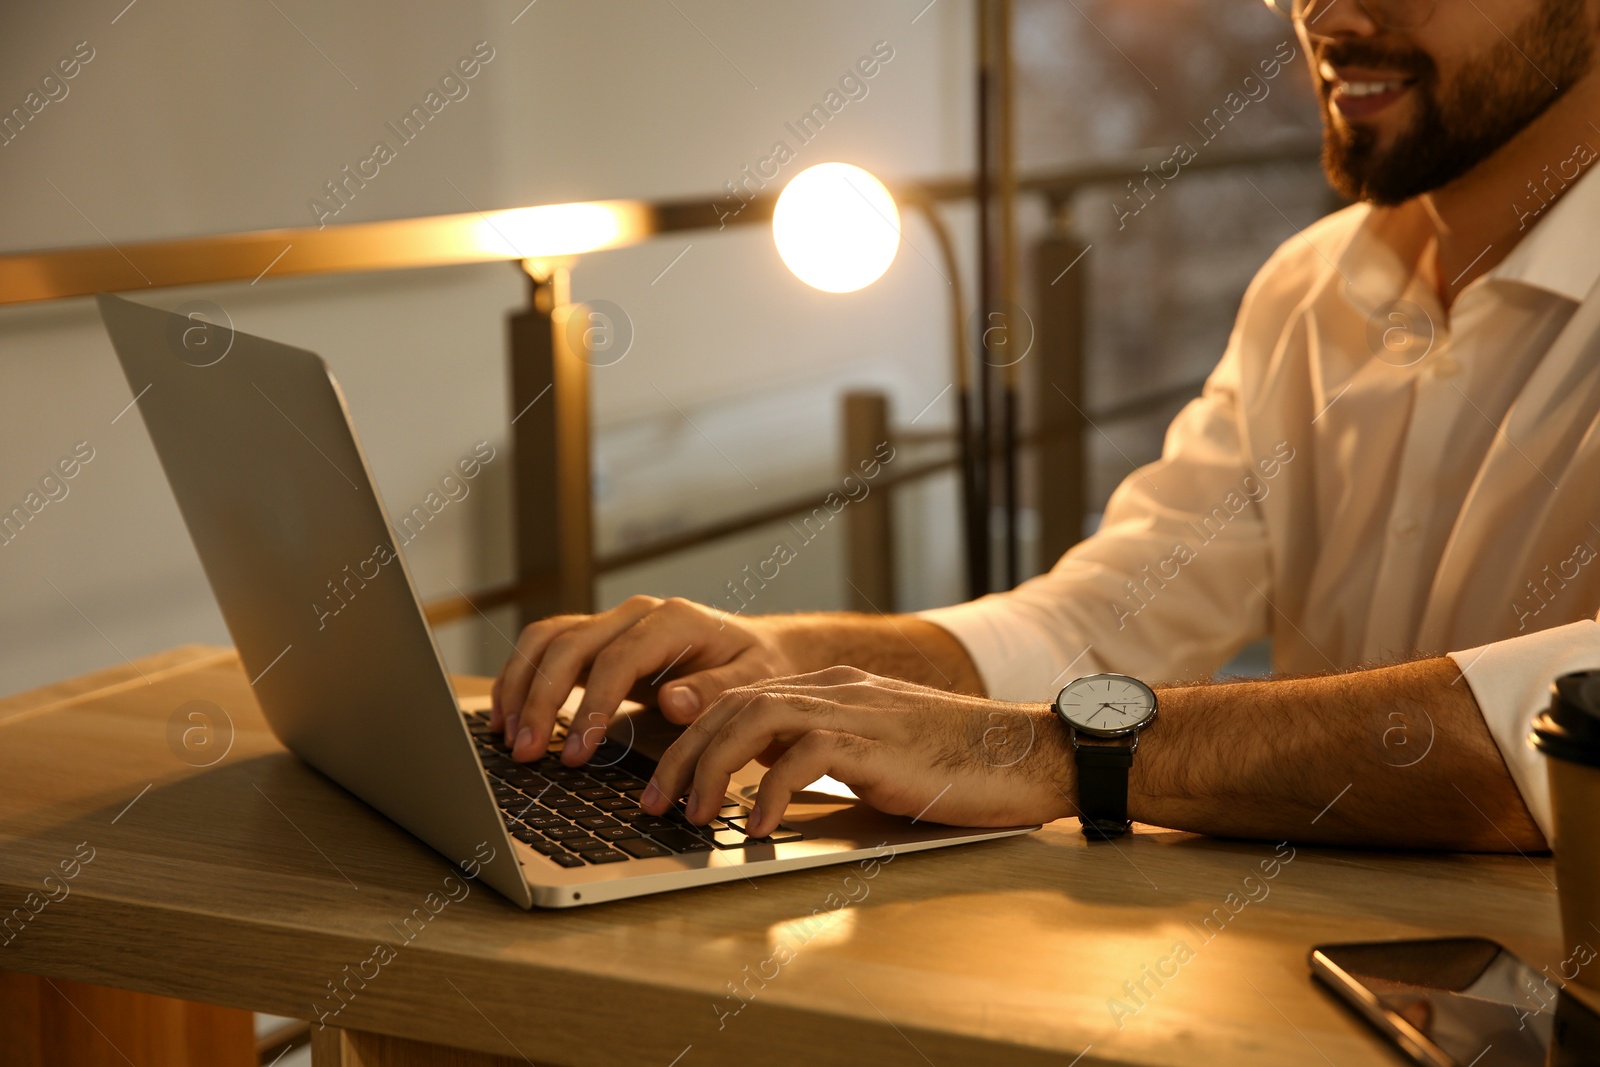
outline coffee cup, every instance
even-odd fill
[[[1600,993],[1600,962],[1593,955],[1600,947],[1600,670],[1566,674],[1552,683],[1550,707],[1535,720],[1530,742],[1546,756],[1553,814],[1554,852],[1565,955],[1585,946],[1590,964],[1579,968],[1572,980],[1590,992]]]

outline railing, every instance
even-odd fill
[[[525,619],[593,607],[594,578],[808,513],[824,505],[826,493],[807,495],[600,556],[594,554],[590,494],[587,365],[565,335],[570,259],[527,260],[493,222],[530,209],[302,229],[288,229],[111,246],[0,255],[0,304],[61,299],[94,293],[309,274],[417,268],[452,263],[522,261],[531,283],[529,306],[511,318],[512,425],[518,572],[514,581],[427,604],[428,619],[437,625],[517,602]],[[1019,192],[1045,198],[1055,226],[1034,248],[1036,292],[1051,294],[1038,307],[1032,373],[1057,388],[1037,390],[1036,427],[1018,442],[1036,453],[1036,468],[1052,472],[1052,491],[1037,493],[1041,557],[1053,559],[1081,537],[1085,508],[1085,427],[1136,417],[1198,393],[1200,382],[1185,383],[1099,410],[1087,410],[1082,388],[1087,315],[1087,246],[1073,234],[1070,202],[1084,188],[1138,179],[1165,155],[1154,152],[1018,180]],[[609,202],[620,222],[616,238],[592,248],[614,247],[656,234],[770,222],[776,198],[760,195],[730,216],[711,201]],[[858,609],[893,609],[893,533],[888,492],[876,494],[851,509],[848,556]],[[856,394],[845,398],[845,457],[867,454],[883,440],[937,440],[940,434],[895,435],[883,396]],[[1217,172],[1316,161],[1316,146],[1297,144],[1243,153],[1200,156],[1184,170]],[[938,223],[931,205],[973,197],[973,182],[949,179],[900,188],[896,198]],[[883,474],[875,485],[886,490],[956,469],[961,457],[952,455]],[[534,403],[553,389],[552,403]]]

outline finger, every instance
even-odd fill
[[[716,732],[731,718],[759,694],[760,689],[754,688],[733,690],[714,703],[671,744],[658,762],[656,770],[639,799],[641,807],[650,814],[663,814],[688,786],[695,763]]]
[[[500,675],[496,677],[491,689],[491,706],[490,723],[491,729],[501,729],[503,725],[503,714],[501,710],[500,697],[504,676],[505,669],[503,665]]]
[[[677,664],[700,653],[700,644],[708,636],[698,613],[663,608],[642,619],[596,654],[589,669],[583,698],[574,714],[569,739],[563,750],[563,760],[572,766],[586,761],[605,736],[605,728],[622,701],[641,678],[658,677]]]
[[[548,638],[536,656],[526,656],[533,672],[521,703],[515,702],[516,693],[507,693],[507,705],[518,718],[518,730],[506,739],[513,745],[514,759],[531,759],[542,755],[546,749],[558,712],[595,653],[654,609],[660,602],[650,597],[634,597],[608,612],[591,617]]]
[[[503,731],[508,743],[515,734],[515,727],[508,721],[516,718],[526,698],[529,687],[537,671],[538,656],[556,635],[585,621],[586,616],[566,615],[544,619],[523,628],[497,679],[497,696],[491,719],[492,724]]]
[[[745,831],[752,837],[765,837],[777,827],[795,793],[826,775],[848,784],[858,791],[864,791],[883,776],[885,752],[881,744],[844,731],[813,730],[797,741],[770,768],[763,777]]]
[[[817,729],[839,728],[839,709],[831,703],[814,698],[791,695],[764,694],[750,702],[737,714],[727,719],[710,739],[696,759],[685,813],[692,822],[708,822],[720,809],[733,774],[774,745],[791,746]]]
[[[690,674],[662,686],[658,693],[657,700],[664,717],[674,723],[685,725],[692,722],[727,691],[765,681],[762,659],[754,650],[746,649],[727,664]]]

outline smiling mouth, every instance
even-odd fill
[[[1328,62],[1319,65],[1319,73],[1328,89],[1328,100],[1348,120],[1356,121],[1374,118],[1400,100],[1417,83],[1415,78],[1401,75],[1377,76],[1365,71],[1342,74]]]

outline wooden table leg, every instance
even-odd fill
[[[257,1055],[252,1014],[248,1011],[0,970],[0,1051],[7,1067],[54,1067],[65,1063],[78,1067],[122,1067],[129,1062],[167,1067],[256,1067]]]
[[[529,1067],[524,1059],[477,1052],[368,1032],[328,1027],[318,1028],[314,1025],[312,1031],[312,1067]]]

